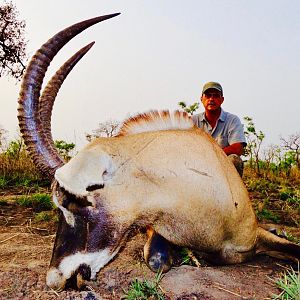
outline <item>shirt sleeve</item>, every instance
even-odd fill
[[[232,119],[230,126],[229,134],[228,137],[228,141],[229,145],[236,143],[242,143],[245,147],[247,144],[244,132],[244,126],[241,122],[239,118],[236,116],[235,115]]]

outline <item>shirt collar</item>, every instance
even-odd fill
[[[221,107],[221,112],[218,120],[219,120],[223,122],[226,120],[227,114]],[[199,117],[200,121],[200,122],[205,120],[206,121],[207,121],[205,117],[205,112],[201,113]]]
[[[224,122],[226,119],[227,114],[221,107],[221,113],[219,119],[220,121]]]

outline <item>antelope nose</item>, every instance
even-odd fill
[[[46,282],[47,286],[57,291],[62,291],[64,288],[66,284],[66,279],[60,271],[56,268],[50,268],[47,273],[46,280]]]

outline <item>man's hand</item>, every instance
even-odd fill
[[[235,143],[233,144],[223,148],[223,151],[227,154],[225,155],[236,154],[240,156],[243,154],[243,149],[244,147],[242,143]]]

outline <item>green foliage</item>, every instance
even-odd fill
[[[292,242],[300,245],[300,238],[296,237],[291,234],[287,232],[286,231],[285,235],[288,240]]]
[[[181,263],[179,264],[184,265],[182,264],[193,266],[199,267],[200,266],[200,262],[198,260],[195,256],[192,250],[188,249],[190,248],[181,248],[179,252]]]
[[[275,223],[279,223],[280,221],[280,217],[270,210],[266,208],[262,208],[261,212],[260,210],[259,212],[257,209],[256,214],[259,221],[266,220],[271,221]]]
[[[59,153],[64,159],[68,161],[71,157],[71,151],[74,150],[75,146],[75,144],[73,143],[67,143],[66,141],[62,140],[56,140],[54,143]]]
[[[293,165],[297,166],[299,170],[300,168],[300,132],[298,132],[298,133],[290,135],[287,139],[281,137],[282,147],[289,152],[291,156],[293,161]]]
[[[245,181],[248,190],[251,191],[256,191],[261,193],[272,192],[276,192],[278,188],[278,183],[262,178],[254,178],[256,177],[249,179],[246,183]]]
[[[298,266],[298,270],[296,271],[292,268],[284,273],[281,279],[280,279],[276,282],[277,286],[283,291],[278,295],[274,296],[274,300],[275,299],[300,300],[300,282],[299,263]]]
[[[39,211],[50,210],[54,208],[54,205],[50,196],[51,195],[45,194],[35,193],[37,194],[35,194],[28,196],[22,196],[16,199],[16,201],[19,205],[27,207],[33,207],[35,211]]]
[[[21,139],[17,139],[12,141],[11,141],[8,146],[8,147],[5,152],[6,155],[11,158],[18,159],[23,149],[24,151],[24,145],[22,140]]]
[[[35,215],[35,221],[40,222],[46,221],[50,221],[52,218],[52,217],[51,213],[44,211],[40,212]]]
[[[257,131],[255,127],[255,125],[251,117],[246,116],[244,119],[246,122],[246,127],[245,134],[247,141],[247,145],[244,151],[244,155],[248,156],[250,157],[249,162],[250,162],[250,166],[254,168],[258,176],[259,174],[260,176],[260,166],[259,164],[260,160],[259,156],[262,143],[265,137],[265,134],[261,131]]]
[[[21,139],[17,139],[12,141],[8,144],[7,148],[0,152],[0,186],[2,189],[7,188],[23,187],[28,188],[50,185],[49,181],[43,178],[39,172],[26,151],[23,143]]]
[[[199,103],[197,102],[194,103],[189,106],[187,106],[187,104],[185,102],[181,101],[177,103],[179,104],[178,105],[186,112],[191,115],[193,115],[195,111],[199,108]]]
[[[162,291],[159,284],[162,278],[162,273],[160,272],[158,273],[157,273],[155,278],[153,281],[145,280],[141,281],[137,279],[133,280],[128,291],[124,291],[125,295],[121,298],[123,299],[132,300],[144,300],[151,299],[160,300],[164,300],[166,299],[163,292]]]
[[[4,177],[0,177],[0,189],[3,189],[7,187],[8,185],[8,180]]]
[[[179,253],[181,258],[181,264],[192,265],[193,265],[192,258],[191,260],[190,250],[187,248],[182,248]]]

